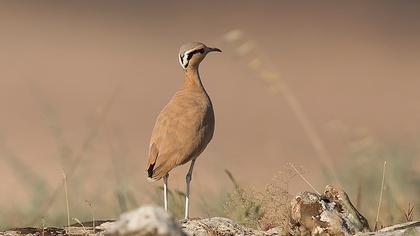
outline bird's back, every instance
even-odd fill
[[[197,158],[206,147],[212,138],[214,130],[214,114],[211,101],[204,89],[196,86],[186,86],[177,92],[159,114],[153,130],[150,142],[149,156],[147,165],[149,178],[155,180],[160,179],[176,166],[184,164],[193,159]]]

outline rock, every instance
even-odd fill
[[[268,236],[281,235],[278,229],[273,229],[267,232],[255,230],[235,223],[231,220],[226,218],[218,217],[212,217],[214,218],[194,219],[190,220],[186,222],[183,222],[182,227],[183,231],[189,236],[215,236],[213,235],[222,236],[232,236],[236,235],[245,236]]]
[[[326,235],[353,235],[359,232],[366,232],[370,231],[369,225],[365,217],[364,217],[356,210],[345,192],[336,189],[330,186],[327,186],[323,194],[319,195],[315,193],[305,192],[298,194],[291,202],[291,234],[300,234],[309,233],[313,235],[319,234]]]
[[[180,228],[173,218],[161,208],[153,206],[145,206],[133,211],[121,215],[120,219],[114,222],[108,222],[96,227],[98,230],[100,235],[116,235],[157,236],[161,235],[170,236],[174,235],[191,236],[233,236],[237,235],[244,236],[265,236],[284,235],[281,228],[274,228],[266,232],[252,229],[235,223],[231,220],[226,218],[218,217],[199,219],[191,219],[187,221],[183,220],[179,222]]]
[[[412,221],[414,222],[409,222],[395,225],[388,227],[382,229],[377,232],[359,233],[355,235],[360,236],[399,236],[420,235],[420,221]]]
[[[163,210],[162,208],[153,206],[145,206],[135,210],[122,214],[118,220],[114,222],[109,222],[103,224],[96,228],[104,231],[104,234],[119,235],[151,236],[180,236],[185,235],[180,228],[173,217]]]

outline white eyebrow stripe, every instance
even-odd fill
[[[188,64],[188,54],[184,54],[182,57],[182,65],[185,69]]]
[[[183,55],[179,55],[178,59],[181,66],[185,69],[183,61],[183,57],[185,57]]]
[[[188,54],[192,52],[193,51],[197,50],[199,47],[197,47],[192,49],[191,49],[185,52],[184,54]]]

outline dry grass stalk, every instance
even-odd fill
[[[228,43],[233,45],[236,49],[237,54],[242,57],[246,57],[251,60],[248,64],[250,69],[254,71],[258,76],[262,80],[269,86],[270,91],[283,95],[292,112],[303,129],[312,146],[316,152],[321,163],[327,170],[335,182],[339,185],[341,185],[338,176],[332,163],[332,159],[322,140],[298,99],[281,75],[271,68],[277,68],[277,66],[273,64],[258,46],[258,45],[255,41],[245,40],[243,31],[235,29],[237,30],[232,30],[224,35],[223,39]]]
[[[82,229],[85,235],[88,235],[88,230],[87,232],[86,228],[80,220],[76,218],[73,218],[74,221],[78,223],[78,224],[82,226]]]
[[[44,236],[45,234],[45,220],[46,219],[42,218],[42,227],[41,236]]]
[[[67,182],[67,178],[65,173],[63,170],[63,180],[65,195],[66,206],[67,218],[67,226],[70,227],[70,220],[69,203],[68,197]]]
[[[225,171],[235,188],[234,193],[230,194],[228,202],[226,204],[226,212],[229,218],[233,219],[237,222],[252,228],[267,230],[274,227],[280,226],[284,228],[288,227],[290,209],[289,208],[290,196],[287,190],[287,184],[288,180],[286,178],[292,177],[291,172],[287,173],[287,176],[284,174],[276,177],[271,183],[267,185],[263,191],[255,191],[251,189],[244,189],[238,184],[232,174],[227,170]]]
[[[261,217],[261,204],[260,200],[256,198],[257,193],[252,190],[248,189],[248,190],[243,189],[237,182],[229,170],[224,170],[233,184],[235,189],[233,193],[229,195],[229,198],[226,204],[226,212],[229,217],[234,219],[240,224],[255,228],[258,227],[258,223]]]
[[[407,221],[405,222],[410,222],[414,220],[414,205],[411,205],[411,203],[408,203],[408,208],[406,209],[401,210],[403,211],[404,219]]]
[[[321,195],[320,192],[318,192],[312,184],[298,171],[292,163],[289,163],[290,166],[298,175],[307,185],[308,183],[308,186],[312,188],[312,190],[316,192],[319,195]]]
[[[235,188],[236,191],[240,191],[241,189],[241,188],[234,177],[233,176],[233,175],[229,170],[225,169],[225,172],[230,180],[233,184]]]
[[[360,180],[359,180],[357,189],[356,208],[356,209],[361,210],[362,210],[362,184]]]
[[[90,201],[86,200],[84,201],[89,205],[92,218],[92,226],[93,232],[94,234],[96,230],[95,226],[96,228],[95,219],[93,204]]]
[[[382,200],[384,185],[385,179],[386,167],[386,163],[387,163],[385,160],[383,167],[382,181],[381,185],[381,189],[379,199],[377,212],[376,217],[374,231],[378,230],[378,224],[380,211]]]
[[[95,140],[99,131],[104,125],[110,111],[113,103],[116,97],[120,91],[122,87],[122,82],[112,93],[102,108],[99,112],[97,122],[95,122],[95,126],[91,127],[88,134],[85,139],[81,147],[70,166],[67,170],[67,178],[71,178],[74,174],[84,158],[86,153],[91,146]],[[35,214],[31,221],[27,224],[33,224],[36,220],[40,218],[41,214],[46,214],[55,201],[56,201],[60,191],[60,186],[57,186],[52,192],[50,196],[47,200],[44,206],[42,206],[37,214]]]
[[[261,199],[262,205],[262,216],[259,220],[259,227],[263,230],[267,230],[274,227],[280,226],[283,228],[287,228],[289,224],[290,214],[290,206],[289,204],[290,200],[290,196],[286,189],[285,189],[275,182],[268,185],[263,192],[259,194],[259,199]]]

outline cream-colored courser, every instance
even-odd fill
[[[190,182],[192,178],[192,172],[196,158],[203,152],[213,136],[215,123],[214,113],[211,101],[201,81],[198,69],[201,62],[209,52],[222,52],[217,48],[211,48],[201,43],[195,42],[183,45],[180,49],[179,54],[179,61],[185,73],[185,78],[181,87],[175,94],[159,114],[152,132],[149,149],[147,168],[148,180],[155,181],[163,178],[164,186],[164,202],[165,210],[168,209],[167,189],[168,173],[175,167],[191,161],[190,167],[186,177],[186,189],[185,218],[188,219],[189,215],[189,204]]]

